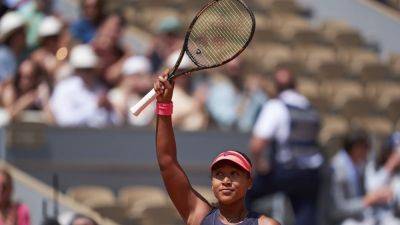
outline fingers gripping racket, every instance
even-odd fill
[[[230,61],[239,55],[249,44],[253,36],[255,29],[255,17],[248,7],[240,0],[213,0],[201,9],[197,14],[191,23],[187,31],[182,49],[176,63],[169,73],[168,78],[169,81],[179,76],[196,71],[217,67],[222,65]],[[136,117],[144,109],[155,99],[157,95],[154,88],[140,100],[137,104],[129,109]],[[180,64],[185,54],[189,57],[196,67],[186,70],[177,72]]]

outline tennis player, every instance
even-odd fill
[[[217,207],[213,207],[208,201],[192,188],[187,176],[177,160],[177,153],[175,139],[171,119],[173,105],[171,101],[173,93],[173,85],[167,81],[167,74],[164,72],[154,84],[154,88],[157,94],[157,105],[156,110],[157,116],[156,139],[157,158],[164,183],[171,199],[185,223],[191,225],[218,225],[229,224],[252,225],[280,225],[277,221],[262,215],[247,210],[244,201],[247,190],[251,188],[252,184],[252,180],[251,176],[252,166],[248,157],[242,153],[232,150],[222,152],[213,160],[210,166],[212,189],[217,200]]]

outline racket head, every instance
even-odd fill
[[[190,24],[186,34],[182,50],[175,65],[172,69],[168,77],[170,79],[190,72],[217,67],[227,63],[242,53],[251,41],[254,35],[256,23],[254,15],[247,5],[240,0],[214,0],[209,3],[200,10]],[[196,67],[177,73],[176,72],[184,55],[187,55]]]

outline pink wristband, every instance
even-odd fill
[[[164,116],[168,116],[172,115],[173,111],[173,104],[172,102],[166,103],[157,102],[156,107],[156,114],[159,115]]]

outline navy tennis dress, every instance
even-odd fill
[[[219,209],[215,208],[204,218],[201,224],[202,225],[226,225],[222,223],[219,218],[220,213]],[[258,219],[260,215],[260,214],[254,212],[250,212],[248,215],[242,222],[236,224],[239,225],[258,225]]]

